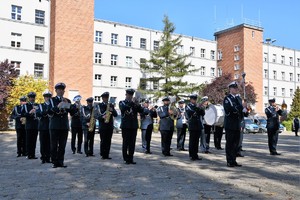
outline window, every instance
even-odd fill
[[[177,54],[183,55],[184,52],[183,45],[178,45],[177,48]]]
[[[264,53],[264,62],[267,62],[268,58],[268,53]]]
[[[157,81],[153,81],[153,90],[158,90],[159,86],[159,82]]]
[[[132,86],[132,78],[130,77],[126,77],[125,80],[125,87],[127,88],[131,88]]]
[[[140,65],[146,65],[146,59],[144,58],[140,58]]]
[[[277,77],[277,73],[274,69],[273,74],[273,79],[275,79],[276,81]]]
[[[300,82],[300,74],[297,74],[297,82]]]
[[[102,63],[102,53],[98,52],[95,52],[95,63],[99,64]]]
[[[285,64],[285,56],[281,56],[281,64]]]
[[[234,55],[234,61],[239,61],[240,57],[239,59],[239,55],[235,54],[237,55]]]
[[[145,49],[146,49],[146,39],[145,38],[141,38],[140,41],[140,48]]]
[[[285,88],[282,88],[282,97],[285,97]]]
[[[21,20],[21,15],[22,7],[13,5],[12,6],[11,19],[17,20]]]
[[[35,40],[35,50],[44,51],[44,37],[37,37],[36,35]]]
[[[211,60],[215,60],[215,51],[211,50]]]
[[[43,77],[44,65],[42,64],[35,63],[34,66],[34,78],[42,78]]]
[[[276,96],[277,96],[277,87],[273,87],[273,95]]]
[[[203,58],[205,58],[205,49],[201,49],[200,53],[200,57]]]
[[[239,45],[235,45],[234,48],[234,52],[238,52],[240,49]]]
[[[195,56],[195,47],[190,47],[190,52],[191,56]]]
[[[239,74],[234,74],[234,79],[239,79]]]
[[[293,57],[289,57],[289,63],[291,67],[293,64]]]
[[[215,68],[211,68],[210,72],[211,70],[210,75],[211,76],[215,76]]]
[[[300,64],[300,58],[297,58],[297,65],[299,68]]]
[[[201,66],[200,70],[200,74],[201,76],[205,76],[205,67],[203,66]]]
[[[222,60],[222,50],[218,50],[218,60]]]
[[[11,65],[13,65],[19,77],[20,73],[20,68],[21,62],[17,61],[11,61]]]
[[[39,10],[35,10],[35,23],[38,24],[44,24],[45,18],[45,11]]]
[[[264,78],[268,78],[268,70],[266,69],[264,69]]]
[[[111,54],[111,65],[112,65],[116,66],[117,64],[117,60],[118,56],[113,54]]]
[[[118,34],[116,34],[112,33],[111,36],[111,44],[116,45],[117,45],[118,41]]]
[[[264,95],[268,95],[268,87],[264,87]]]
[[[293,97],[294,94],[293,89],[290,89],[290,97]]]
[[[285,80],[285,72],[281,72],[282,74],[282,80]]]
[[[159,41],[154,41],[153,44],[153,48],[154,50],[158,50],[159,48]]]
[[[96,83],[94,84],[99,86],[100,85],[101,87],[102,83],[102,74],[95,74],[94,78],[95,82]]]
[[[110,86],[112,87],[116,87],[117,85],[117,76],[111,76],[111,82]]]
[[[293,73],[288,74],[290,75],[290,81],[293,81]]]
[[[239,64],[235,64],[234,66],[234,70],[239,70],[240,68]]]
[[[96,102],[100,102],[101,100],[101,96],[94,96],[94,101]]]
[[[102,32],[100,31],[96,31],[95,40],[95,42],[102,42]]]
[[[277,54],[273,54],[272,61],[274,63],[276,63],[277,56],[275,55]]]
[[[11,47],[21,47],[21,38],[22,34],[18,33],[11,33],[12,38],[11,41]]]
[[[219,66],[218,71],[218,77],[222,76],[222,70]]]
[[[190,74],[193,75],[195,75],[195,71],[196,73],[195,69],[195,65],[190,65],[189,68],[189,70],[191,70]]]
[[[132,47],[132,36],[126,36],[126,46],[128,47]]]
[[[126,67],[132,67],[132,57],[126,56]]]

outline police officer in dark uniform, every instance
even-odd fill
[[[275,98],[272,99],[269,99],[269,102],[270,106],[265,109],[265,113],[267,117],[267,125],[268,139],[268,143],[270,154],[271,155],[280,155],[280,153],[278,153],[276,149],[278,140],[279,129],[280,125],[279,120],[279,115],[283,115],[283,111],[277,106],[275,102]]]
[[[50,117],[49,126],[50,133],[51,155],[51,159],[53,164],[52,168],[63,167],[63,168],[68,167],[64,163],[64,157],[66,144],[67,142],[69,127],[68,113],[70,112],[70,108],[71,102],[69,99],[63,97],[65,91],[66,85],[60,82],[55,85],[55,89],[57,96],[51,98],[50,103],[48,109],[48,113]]]
[[[100,144],[100,155],[102,159],[112,159],[109,156],[111,145],[111,141],[113,133],[114,125],[113,120],[114,122],[114,117],[118,117],[118,114],[114,107],[114,102],[108,102],[109,98],[109,92],[105,92],[100,96],[102,97],[102,101],[101,103],[97,105],[97,111],[99,123]]]
[[[165,156],[173,156],[170,152],[170,148],[173,134],[174,130],[174,118],[178,117],[174,115],[175,114],[173,110],[168,108],[170,104],[170,100],[168,97],[164,97],[162,100],[164,105],[158,108],[157,113],[160,119],[159,124],[159,130],[161,134],[161,142],[162,154]]]
[[[239,141],[240,137],[241,125],[241,121],[244,115],[247,111],[247,109],[243,107],[240,98],[237,94],[238,94],[238,84],[234,81],[228,85],[229,89],[229,94],[224,98],[223,105],[225,113],[224,126],[225,130],[226,144],[226,154],[227,166],[230,167],[238,167],[243,166],[236,162]]]
[[[22,117],[26,117],[25,129],[26,131],[26,140],[27,158],[30,159],[37,159],[37,157],[35,155],[36,144],[37,140],[38,132],[38,119],[36,115],[36,111],[38,108],[38,104],[36,103],[35,102],[36,93],[34,92],[29,92],[27,96],[28,96],[29,101],[28,103],[23,105],[22,110]]]
[[[81,149],[83,137],[83,132],[82,128],[81,115],[80,115],[82,107],[80,101],[82,97],[79,95],[77,95],[73,98],[74,104],[71,105],[71,113],[70,111],[71,119],[71,131],[72,135],[71,140],[71,148],[73,155],[74,153],[75,155],[76,149],[78,154],[82,154]],[[76,135],[77,137],[77,149],[75,144],[76,142]]]
[[[133,161],[133,157],[135,149],[136,138],[137,134],[138,124],[137,113],[142,113],[143,109],[140,104],[139,105],[138,99],[133,98],[133,94],[135,93],[135,89],[127,89],[126,92],[126,99],[119,102],[119,107],[121,111],[122,119],[121,118],[122,139],[123,137],[122,150],[123,158],[125,162],[125,164],[135,164],[137,163]]]
[[[15,118],[15,128],[17,135],[17,157],[24,156],[28,155],[27,154],[26,147],[26,136],[25,123],[21,121],[21,113],[22,107],[25,103],[26,105],[27,98],[26,96],[22,96],[19,100],[20,100],[20,105],[15,106],[13,109],[11,116],[14,120]]]
[[[96,118],[95,106],[93,106],[94,97],[88,97],[90,98],[86,99],[87,103],[87,105],[82,107],[81,115],[82,117],[82,126],[84,138],[84,150],[86,157],[93,156],[94,156],[94,139],[96,124],[95,122]]]
[[[149,101],[150,100],[146,99],[143,104],[143,112],[140,114],[141,124],[142,140],[142,146],[145,151],[146,154],[151,154],[150,147],[151,140],[152,136],[153,126],[153,118],[156,118],[157,116],[156,109],[153,107],[149,107]]]
[[[197,160],[201,160],[203,159],[198,156],[198,152],[199,140],[201,132],[204,127],[202,123],[201,119],[205,114],[205,108],[203,107],[199,107],[196,103],[198,98],[197,94],[194,94],[190,95],[190,103],[187,105],[186,110],[187,115],[188,119],[188,127],[190,135],[189,142],[189,155],[191,160],[193,161]]]
[[[36,116],[38,117],[39,121],[39,127],[38,125],[40,144],[40,148],[41,158],[40,156],[41,162],[42,164],[46,163],[50,163],[50,140],[49,121],[48,110],[47,110],[50,104],[50,101],[49,101],[52,96],[52,93],[48,91],[47,91],[43,93],[43,95],[45,102],[38,105],[38,108],[36,112]]]
[[[184,100],[179,100],[181,101],[178,101],[179,106],[178,109],[178,114],[176,122],[177,136],[177,150],[182,151],[186,151],[186,149],[184,147],[185,140],[186,136],[187,128],[186,111],[185,107],[184,106]]]

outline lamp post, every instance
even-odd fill
[[[268,54],[267,59],[267,66],[268,78],[267,76],[268,80],[268,91],[266,92],[268,92],[267,96],[268,94],[268,101],[270,98],[270,77],[269,66],[270,62],[269,57],[270,57],[269,52],[269,48],[270,44],[274,43],[275,41],[276,43],[276,39],[266,38],[265,40],[265,44],[267,44],[267,56]]]
[[[244,96],[244,100],[246,100],[246,96],[245,85],[245,79],[246,73],[244,72],[242,73],[243,83],[243,90]]]

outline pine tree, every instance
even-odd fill
[[[291,109],[288,115],[288,120],[293,120],[294,117],[300,117],[300,90],[298,86],[295,92],[292,104]]]
[[[146,61],[146,63],[141,63],[140,67],[144,76],[140,81],[140,85],[139,89],[144,93],[148,94],[152,94],[154,99],[157,99],[162,96],[166,96],[170,95],[179,98],[179,96],[185,93],[192,91],[199,91],[199,87],[194,84],[187,85],[189,84],[181,79],[186,75],[198,70],[190,69],[191,64],[186,62],[186,59],[191,55],[182,55],[177,53],[177,49],[181,44],[181,35],[175,38],[171,35],[175,32],[175,27],[173,23],[169,21],[168,17],[164,15],[163,24],[164,22],[164,27],[162,36],[159,42],[160,45],[158,49],[151,52],[150,56],[150,60]],[[154,90],[152,85],[156,85],[157,89],[154,86]]]

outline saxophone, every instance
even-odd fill
[[[110,105],[111,104],[107,103],[106,111],[105,118],[104,122],[107,123],[109,123],[111,114],[112,113],[108,110],[110,109]]]
[[[90,121],[88,129],[89,132],[93,132],[95,125],[96,119],[95,121],[94,112],[94,107],[92,107],[92,109]]]
[[[172,113],[170,116],[170,117],[173,121],[174,120],[176,119],[178,114],[177,109],[175,105],[176,101],[176,97],[171,97],[173,98],[170,98],[171,103],[169,105],[169,110],[172,110],[173,115]]]

